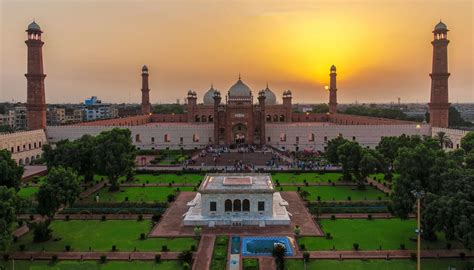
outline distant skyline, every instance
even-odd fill
[[[268,83],[280,103],[283,90],[292,89],[294,103],[328,103],[328,93],[323,87],[329,83],[329,67],[333,64],[337,66],[339,103],[397,102],[399,96],[402,103],[414,102],[425,103],[429,100],[432,57],[431,32],[440,19],[448,25],[450,43],[448,47],[450,103],[474,102],[473,5],[472,1],[342,1],[136,1],[89,0],[59,1],[22,1],[0,0],[1,22],[0,101],[26,101],[26,47],[25,42],[27,25],[34,19],[42,27],[44,44],[43,51],[46,98],[47,103],[78,103],[93,95],[105,102],[118,103],[139,102],[141,98],[141,66],[147,64],[150,73],[151,103],[174,103],[178,99],[182,102],[189,88],[197,92],[199,101],[212,84],[225,95],[240,73],[244,82],[252,89],[254,96]]]

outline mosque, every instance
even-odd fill
[[[62,126],[46,126],[45,74],[43,69],[42,40],[43,31],[35,21],[28,26],[26,43],[27,49],[27,106],[29,131],[0,135],[0,149],[8,149],[19,164],[26,164],[41,155],[41,144],[54,143],[64,139],[76,139],[85,134],[95,135],[115,127],[128,128],[132,134],[132,141],[138,149],[202,149],[209,145],[230,145],[238,143],[246,143],[254,145],[267,145],[283,151],[299,151],[303,150],[324,151],[329,140],[340,136],[359,143],[368,148],[375,148],[381,138],[388,136],[410,135],[431,136],[442,130],[453,140],[453,148],[458,148],[464,131],[448,129],[448,112],[450,104],[448,100],[448,79],[450,75],[448,71],[447,48],[449,42],[447,38],[448,28],[443,22],[439,22],[433,30],[433,61],[431,77],[431,96],[429,104],[430,124],[389,119],[349,115],[337,111],[337,97],[340,92],[337,86],[337,70],[334,65],[329,68],[328,113],[301,113],[292,111],[292,90],[283,91],[280,103],[275,93],[268,86],[256,92],[239,76],[236,82],[224,93],[212,87],[200,99],[195,91],[189,90],[186,97],[185,114],[151,114],[150,91],[148,79],[151,74],[147,66],[141,68],[141,115]]]

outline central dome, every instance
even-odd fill
[[[213,88],[213,85],[211,85],[211,88],[204,94],[203,99],[203,103],[206,105],[210,105],[214,104],[214,98],[213,98],[216,91],[217,90]]]
[[[251,89],[244,83],[242,81],[239,76],[239,80],[232,86],[230,88],[228,92],[229,97],[250,97],[251,95]]]

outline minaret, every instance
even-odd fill
[[[430,121],[430,125],[433,127],[440,127],[444,128],[448,127],[448,119],[450,103],[448,97],[448,79],[450,75],[448,71],[447,46],[449,42],[447,35],[448,30],[446,25],[440,21],[435,27],[433,32],[434,36],[434,40],[431,42],[433,46],[433,55],[432,72],[430,75],[432,81],[431,84],[431,96],[429,105]]]
[[[142,97],[141,110],[143,115],[147,115],[150,114],[151,110],[150,100],[149,95],[150,90],[149,87],[148,78],[149,74],[148,73],[148,69],[146,65],[145,64],[142,68],[142,87],[141,91],[142,93]]]
[[[27,34],[27,40],[25,41],[28,50],[27,63],[27,74],[25,74],[27,81],[27,101],[26,105],[27,111],[27,122],[29,130],[44,129],[46,126],[46,104],[45,97],[44,80],[46,76],[43,72],[43,66],[42,47],[44,43],[41,40],[41,36],[42,32],[39,25],[34,21],[28,25]]]
[[[265,126],[266,119],[265,106],[265,100],[266,98],[265,94],[265,90],[263,90],[258,93],[258,100],[260,108],[260,145],[264,145],[266,143]],[[267,90],[268,88],[268,83],[267,85]]]
[[[330,114],[334,114],[337,113],[337,93],[336,78],[337,74],[336,72],[336,68],[333,64],[330,69],[330,77],[329,96],[329,112]]]
[[[219,106],[221,102],[221,96],[220,92],[216,90],[214,93],[213,97],[214,101],[214,114],[213,118],[214,130],[214,145],[219,145],[219,129],[220,125],[219,116]]]
[[[285,122],[291,122],[292,120],[292,94],[291,90],[287,90],[283,92],[283,107],[285,108],[286,114],[285,118]]]

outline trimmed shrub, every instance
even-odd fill
[[[68,215],[65,216],[65,221],[69,221],[70,220],[70,216]]]
[[[305,250],[305,244],[300,244],[299,247],[300,245],[300,250]]]
[[[8,261],[9,259],[9,254],[3,254],[3,257],[4,261]]]
[[[418,260],[417,259],[417,254],[413,252],[411,253],[410,254],[410,259],[414,261]]]
[[[192,251],[196,251],[196,246],[195,245],[191,245],[190,250]]]
[[[19,247],[20,251],[24,251],[26,246],[24,245],[26,244],[21,244]]]
[[[141,233],[140,235],[140,239],[143,240],[145,240],[145,233]]]
[[[58,261],[58,256],[56,255],[52,255],[51,259],[53,263]]]
[[[102,263],[106,263],[107,259],[107,256],[105,255],[101,255],[100,258],[100,262]]]
[[[304,252],[303,255],[303,260],[306,262],[308,262],[310,258],[310,253],[308,252]]]
[[[161,254],[156,254],[155,257],[155,263],[159,263],[161,260]]]
[[[143,221],[143,216],[144,215],[140,214],[138,216],[138,221]]]
[[[464,252],[460,252],[459,255],[460,258],[463,259],[467,256],[466,255]]]
[[[452,244],[448,242],[447,244],[446,242],[446,249],[450,250],[452,246]]]
[[[336,220],[336,216],[335,215],[331,215],[331,220]]]
[[[166,246],[168,245],[163,245],[162,247],[162,251],[165,252],[169,251],[168,247]]]
[[[372,220],[372,215],[370,214],[368,214],[368,220]]]
[[[65,251],[70,251],[71,249],[70,245],[66,245],[65,247]]]
[[[152,221],[154,222],[158,222],[161,218],[161,214],[154,214],[152,217]]]
[[[127,202],[129,201],[128,195],[127,197],[125,197],[124,201]]]
[[[401,250],[405,250],[406,246],[405,248],[405,244],[401,243],[403,244],[400,244],[400,248]]]
[[[317,196],[317,200],[318,202],[321,201],[321,197],[319,196]]]
[[[173,194],[169,194],[167,197],[167,201],[170,203],[174,201],[175,199],[175,195]]]
[[[332,239],[332,236],[330,232],[327,232],[326,235],[327,240],[328,239]]]
[[[348,196],[347,199],[349,201],[351,201],[351,196]]]
[[[113,245],[111,250],[114,252],[118,250],[117,249],[116,245]]]
[[[106,221],[106,216],[104,215],[101,216],[101,221]]]
[[[359,244],[358,243],[354,243],[353,246],[354,250],[359,250]]]

